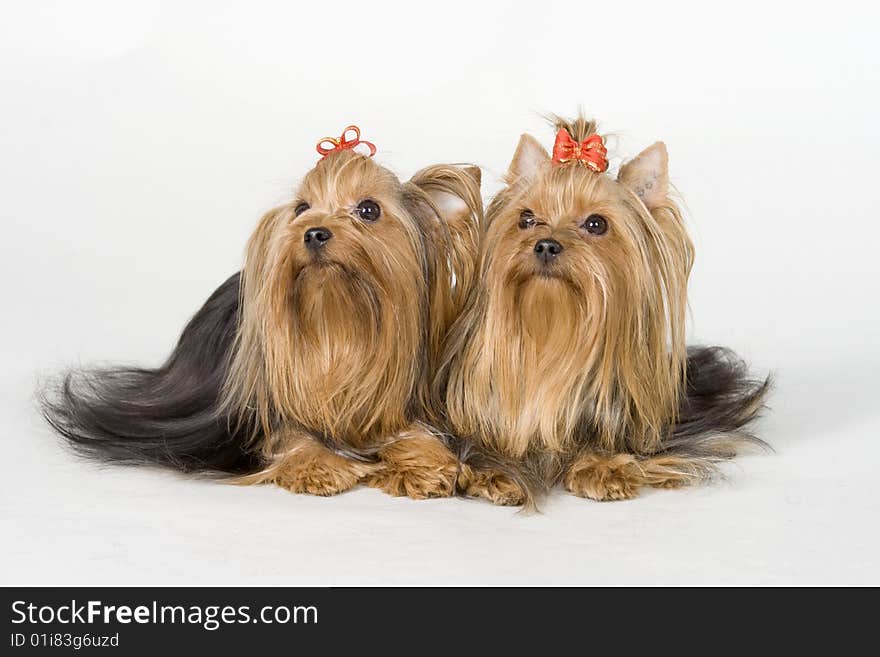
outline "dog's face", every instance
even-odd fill
[[[268,232],[264,262],[268,293],[280,304],[289,304],[303,326],[315,327],[315,322],[351,323],[350,313],[357,315],[359,330],[369,333],[378,328],[383,306],[399,306],[418,301],[423,294],[425,247],[420,227],[404,204],[401,183],[393,174],[366,157],[350,153],[339,153],[323,159],[303,180],[293,200],[277,213]]]
[[[559,311],[561,305],[575,305],[580,314],[579,321],[595,336],[602,331],[612,312],[641,303],[655,304],[661,302],[652,289],[668,263],[688,254],[674,249],[665,236],[671,227],[654,217],[651,212],[667,203],[666,149],[661,143],[655,144],[624,168],[618,181],[574,163],[555,166],[541,146],[531,137],[524,136],[511,167],[509,186],[490,207],[484,266],[491,285],[512,295],[527,293],[529,289],[541,290],[547,295],[545,311]]]
[[[240,409],[257,409],[267,435],[275,425],[289,423],[355,447],[366,445],[379,435],[387,436],[406,425],[414,395],[425,372],[435,307],[450,305],[437,302],[437,289],[448,296],[450,272],[443,239],[446,222],[473,209],[436,179],[437,169],[479,185],[463,172],[449,173],[442,165],[424,170],[422,177],[405,183],[370,158],[347,150],[327,155],[305,176],[292,201],[265,214],[249,243],[242,278],[242,311],[238,340],[227,387],[228,403]]]
[[[467,432],[486,433],[507,452],[520,455],[538,443],[544,449],[564,451],[578,433],[594,433],[606,448],[619,447],[620,439],[640,443],[654,440],[674,413],[684,356],[683,328],[687,279],[691,264],[691,246],[677,210],[669,199],[666,148],[658,142],[622,168],[616,180],[575,162],[555,164],[537,141],[526,135],[521,139],[507,177],[508,186],[497,195],[487,212],[488,227],[481,257],[482,291],[467,312],[469,343],[453,346],[462,354],[451,375],[447,398],[450,414]],[[593,124],[582,121],[564,125],[579,142],[592,134]]]

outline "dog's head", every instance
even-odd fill
[[[589,160],[552,158],[532,136],[522,136],[505,180],[507,184],[487,210],[488,227],[481,258],[482,287],[465,322],[482,321],[481,348],[462,351],[477,362],[471,374],[491,380],[495,398],[475,402],[506,417],[502,432],[518,438],[517,452],[525,449],[532,433],[541,435],[546,445],[560,449],[572,432],[588,430],[600,434],[603,446],[618,449],[622,438],[643,449],[657,438],[675,412],[685,356],[684,331],[687,280],[693,253],[678,210],[669,198],[666,148],[659,142],[622,167],[616,179],[605,174],[604,147],[595,133],[595,123],[580,119],[556,124],[566,139],[578,145],[592,140],[602,147],[597,165]],[[464,423],[475,430],[486,420]]]
[[[292,201],[276,211],[258,231],[259,244],[250,244],[248,260],[254,259],[264,286],[263,292],[275,300],[274,305],[291,305],[297,317],[310,325],[308,316],[316,312],[322,321],[338,322],[355,314],[366,313],[356,325],[369,332],[379,326],[382,304],[405,305],[420,298],[425,282],[425,246],[422,228],[406,207],[400,181],[390,172],[366,157],[348,151],[323,158],[305,177]],[[326,305],[327,294],[343,297],[346,303]],[[283,316],[288,317],[290,308],[284,308]],[[333,316],[338,310],[343,316]]]
[[[479,183],[472,170],[438,166],[416,175],[415,182],[404,183],[371,158],[345,149],[324,156],[302,181],[292,200],[264,215],[248,245],[242,276],[242,312],[238,339],[226,389],[231,404],[240,410],[258,409],[264,431],[288,421],[312,432],[354,445],[368,443],[376,434],[393,432],[405,424],[430,355],[433,314],[448,307],[456,259],[449,257],[448,224],[463,217],[480,219],[481,208],[473,203]]]

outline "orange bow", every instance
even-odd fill
[[[371,158],[376,152],[376,146],[370,142],[360,140],[360,129],[355,125],[346,126],[339,138],[329,137],[322,138],[317,144],[316,147],[317,152],[322,156],[322,159],[332,152],[347,150],[352,150],[360,144],[366,145],[369,149]],[[354,133],[354,137],[350,139],[346,137],[350,133]]]
[[[574,140],[565,128],[561,128],[557,133],[553,149],[552,160],[554,164],[561,164],[574,160],[582,163],[595,172],[601,173],[608,169],[607,153],[602,136],[595,134],[580,142]]]

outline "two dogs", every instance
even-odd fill
[[[391,494],[422,498],[467,494],[502,504],[527,504],[559,482],[576,495],[602,500],[632,498],[641,486],[679,486],[708,477],[716,460],[732,456],[738,443],[755,439],[743,429],[761,410],[768,383],[750,380],[742,362],[721,348],[686,348],[684,329],[687,281],[694,253],[677,207],[669,197],[666,147],[656,143],[609,178],[604,144],[592,121],[560,121],[552,157],[535,139],[523,135],[500,193],[483,216],[479,168],[435,164],[404,183],[372,159],[375,148],[351,125],[340,138],[319,143],[320,162],[304,177],[291,202],[264,214],[249,242],[242,271],[225,282],[189,322],[169,360],[158,369],[117,369],[71,373],[43,399],[49,422],[79,450],[106,460],[166,465],[186,471],[232,472],[239,483],[271,482],[295,492],[331,496],[363,482]]]

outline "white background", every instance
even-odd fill
[[[338,3],[326,1],[197,5],[119,2],[3,3],[0,24],[0,255],[2,356],[0,380],[3,584],[537,584],[880,583],[877,465],[880,454],[880,359],[878,165],[880,155],[878,17],[869,3],[504,2]],[[648,491],[636,501],[602,504],[557,494],[536,517],[466,500],[409,501],[362,489],[328,500],[294,495],[270,487],[236,488],[155,471],[95,466],[70,457],[37,416],[32,394],[39,379],[70,365],[117,361],[157,365],[169,351],[184,323],[217,284],[238,267],[246,239],[262,211],[289,197],[295,181],[315,163],[314,142],[354,121],[379,148],[378,160],[405,177],[433,161],[470,161],[483,165],[485,197],[496,191],[520,133],[529,131],[550,146],[553,136],[541,113],[573,114],[581,106],[612,134],[613,166],[660,138],[670,149],[672,179],[686,200],[698,256],[691,283],[692,341],[728,344],[778,381],[771,412],[758,428],[778,452],[746,456],[727,468],[727,482],[686,491]]]

